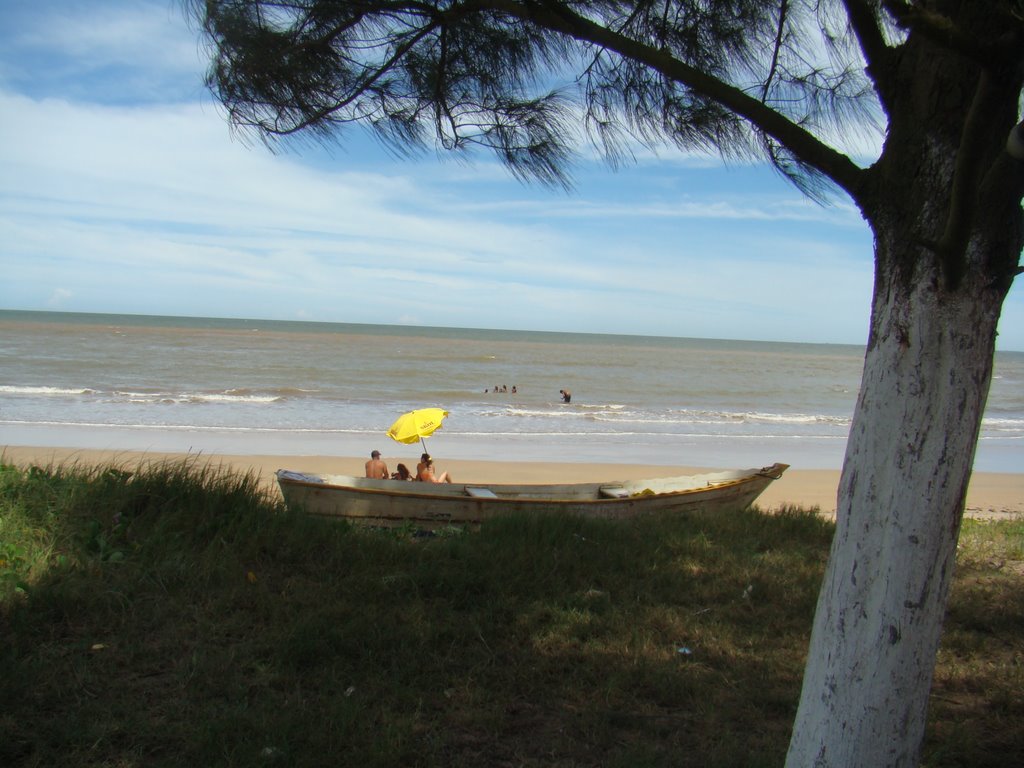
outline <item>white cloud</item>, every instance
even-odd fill
[[[53,49],[61,52],[64,56],[97,68],[112,65],[144,66],[154,70],[176,70],[186,73],[193,72],[199,57],[195,37],[184,22],[186,12],[177,4],[168,2],[155,4],[135,2],[110,5],[95,3],[50,6],[41,5],[32,17],[33,23],[16,35],[15,42],[25,47]]]
[[[16,117],[0,128],[0,160],[10,171],[0,182],[7,239],[42,266],[3,290],[4,301],[21,304],[15,296],[55,267],[76,286],[76,301],[100,301],[104,283],[111,293],[106,305],[74,308],[129,310],[141,305],[163,313],[300,316],[312,319],[634,332],[691,335],[760,335],[767,326],[738,307],[751,306],[760,314],[773,302],[761,290],[780,269],[770,269],[772,247],[788,252],[792,244],[757,240],[758,258],[748,259],[744,252],[755,243],[721,237],[722,222],[731,229],[757,222],[769,227],[807,221],[828,227],[851,216],[808,204],[779,183],[777,192],[698,197],[657,186],[638,192],[588,188],[571,195],[526,189],[510,180],[459,172],[453,185],[449,166],[390,165],[382,172],[350,170],[339,164],[315,167],[292,155],[277,155],[232,140],[219,113],[200,106],[104,107],[0,93],[0,109]],[[644,175],[639,169],[606,178],[612,186],[621,178],[634,190]]]
[[[55,288],[46,303],[48,307],[55,309],[59,308],[69,299],[74,295],[72,291],[64,288]]]
[[[176,9],[159,4],[69,6],[67,15],[31,15],[31,23],[7,25],[7,39],[19,33],[15,46],[0,46],[0,73],[14,73],[27,55],[55,51],[46,89],[17,76],[0,81],[0,235],[0,307],[226,316],[861,343],[867,326],[872,274],[869,233],[852,204],[817,207],[771,173],[747,164],[723,169],[680,153],[644,155],[615,173],[584,157],[577,169],[578,188],[571,194],[518,184],[490,155],[470,164],[425,158],[396,162],[357,132],[331,154],[316,147],[277,155],[233,137],[220,110],[195,90],[203,68],[195,63],[197,43]],[[1004,343],[1023,349],[1021,301],[1011,296],[1004,313]],[[111,100],[121,81],[102,74],[137,66],[140,80]],[[86,80],[74,79],[79,64]]]

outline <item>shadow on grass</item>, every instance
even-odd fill
[[[833,527],[813,513],[791,510],[771,517],[754,511],[621,522],[525,516],[495,520],[478,532],[415,536],[412,531],[374,531],[292,515],[260,491],[256,480],[187,465],[158,465],[141,470],[56,468],[0,471],[3,511],[1,538],[21,553],[2,564],[0,667],[0,765],[577,766],[776,766],[782,763],[796,706],[809,629]],[[1010,578],[983,601],[972,591],[955,595],[951,612],[954,664],[940,664],[927,754],[930,765],[1012,765],[989,748],[993,711],[999,717],[1001,754],[1021,750],[1020,583]],[[998,668],[986,666],[995,646],[1007,649]],[[1016,597],[1015,619],[1006,618],[1006,601]],[[980,716],[965,727],[964,706]]]

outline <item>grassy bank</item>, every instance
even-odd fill
[[[255,479],[187,464],[152,465],[132,475],[115,468],[0,468],[0,764],[7,766],[780,766],[799,692],[809,626],[833,527],[810,512],[654,519],[623,523],[562,518],[499,520],[476,533],[363,530],[292,515],[262,493]],[[1017,766],[1024,754],[1024,522],[967,522],[932,702],[926,757],[927,766]]]

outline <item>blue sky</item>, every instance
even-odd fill
[[[671,152],[638,153],[637,162],[614,171],[590,156],[579,159],[572,193],[521,184],[489,155],[468,163],[433,153],[408,161],[395,158],[355,131],[333,150],[305,144],[275,153],[234,133],[202,81],[207,64],[198,34],[172,0],[67,2],[0,3],[0,308],[286,319],[863,344],[867,334],[872,274],[871,233],[847,199],[819,207],[766,168]],[[1024,303],[1019,286],[1012,291],[1001,320],[1000,349],[1024,350]]]

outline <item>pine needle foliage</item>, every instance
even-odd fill
[[[878,106],[842,16],[829,13],[830,4],[802,0],[600,1],[429,0],[416,2],[305,0],[283,3],[260,0],[203,0],[192,5],[213,49],[207,82],[236,125],[270,141],[299,133],[334,141],[347,124],[361,122],[392,148],[403,154],[435,144],[449,151],[480,146],[493,150],[518,177],[566,187],[571,183],[571,159],[587,139],[613,164],[624,160],[638,144],[718,153],[726,157],[764,157],[808,193],[821,194],[829,186],[818,160],[793,147],[829,140],[835,136],[877,130]]]

